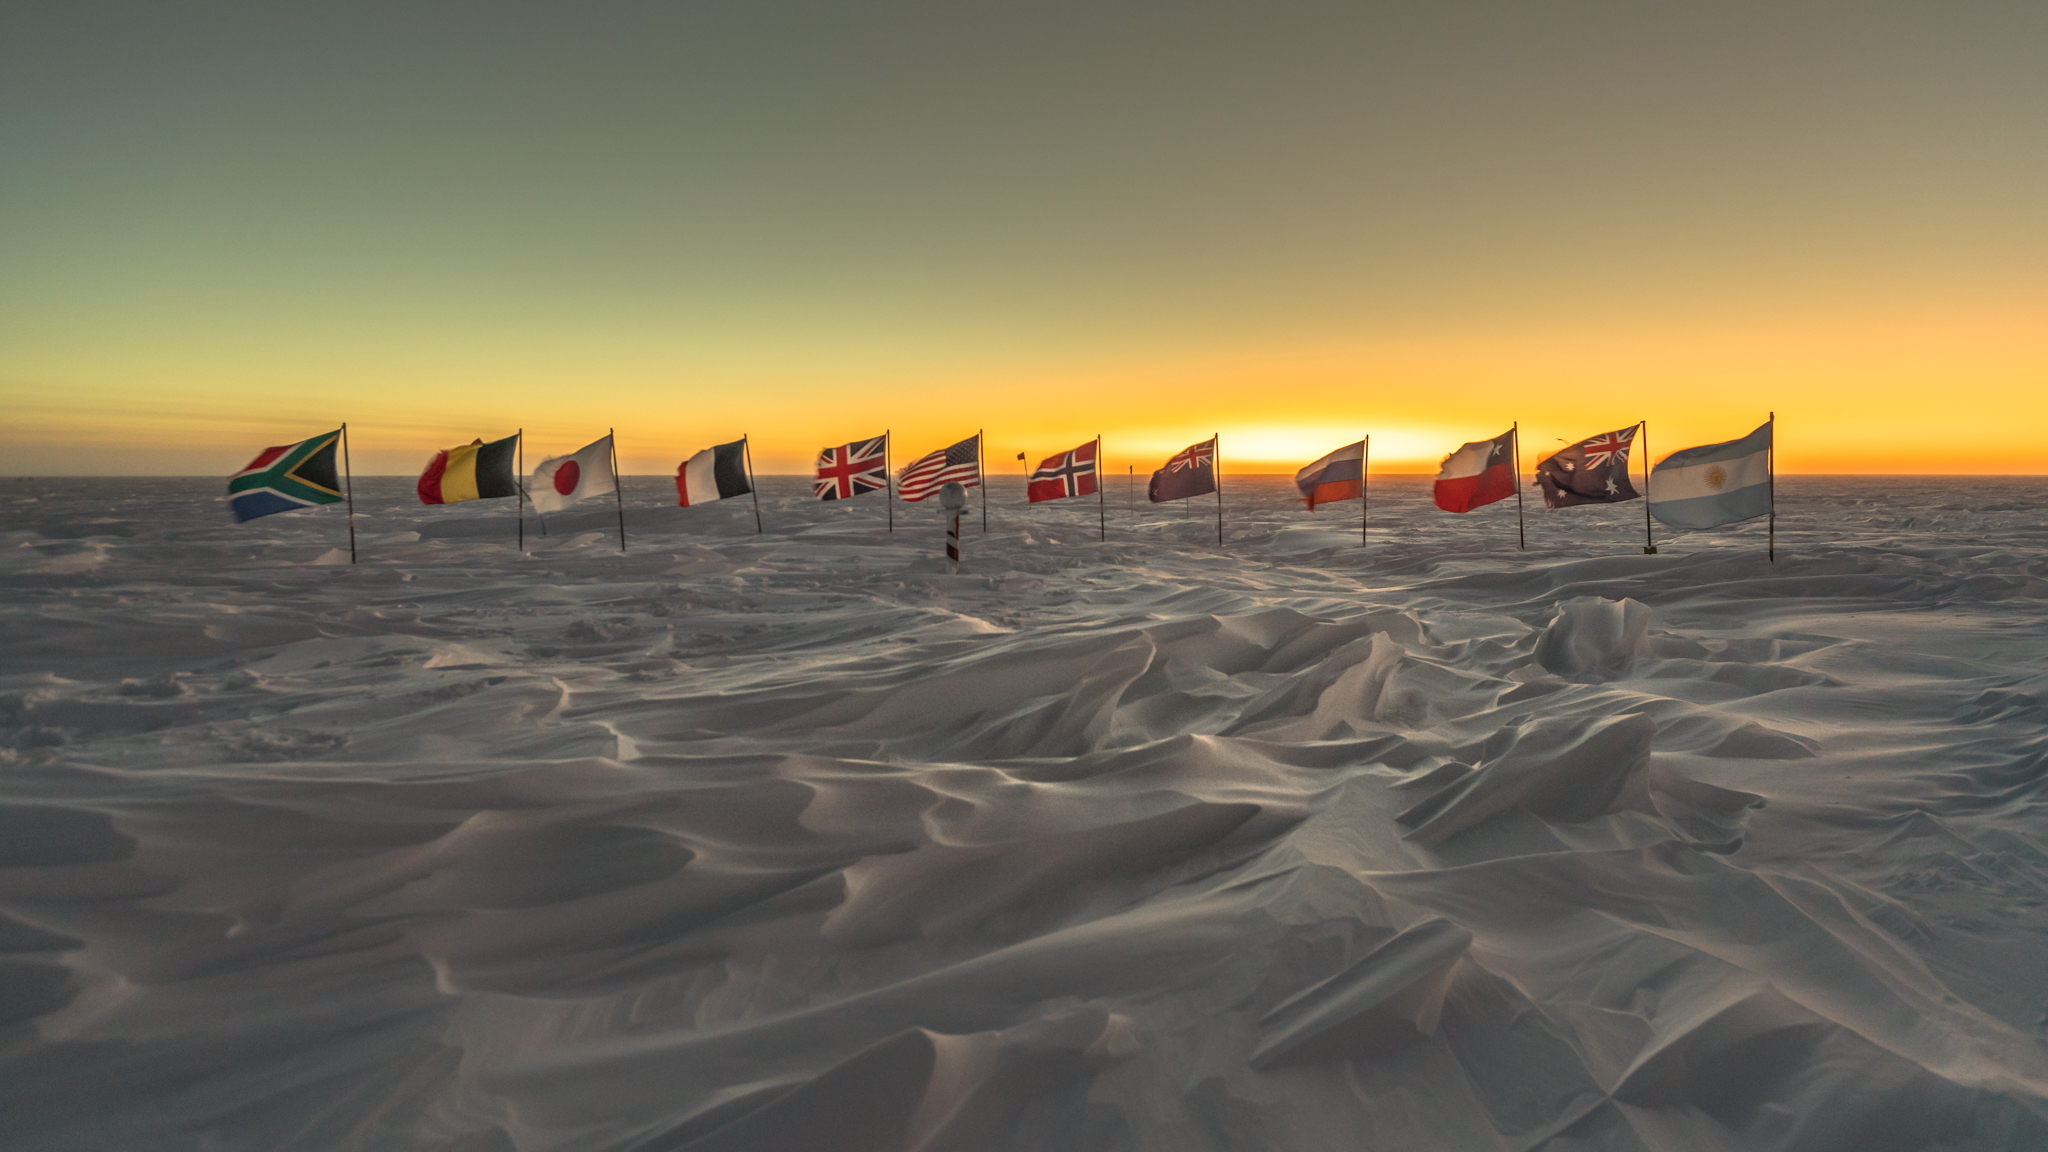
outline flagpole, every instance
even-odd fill
[[[978,486],[981,490],[982,532],[987,533],[987,483],[985,475],[985,429],[977,429],[977,474]]]
[[[893,535],[893,501],[894,497],[893,478],[890,462],[890,454],[892,430],[885,430],[885,495],[887,499],[888,517],[888,530]]]
[[[1646,543],[1643,554],[1652,555],[1659,553],[1654,541],[1650,504],[1650,475],[1651,467],[1650,454],[1647,445],[1647,420],[1642,420],[1641,425],[1642,452],[1645,474],[1643,497],[1645,512]]]
[[[525,485],[525,475],[523,467],[523,426],[517,432],[519,439],[516,447],[518,476],[515,482],[515,490],[518,521],[518,546],[523,555],[523,509],[526,498]]]
[[[1768,492],[1770,507],[1767,535],[1767,561],[1775,563],[1775,413],[1773,409],[1768,415],[1771,428],[1767,453]]]
[[[1100,433],[1096,438],[1096,450],[1093,467],[1097,481],[1098,493],[1099,528],[1099,540],[1106,542],[1106,499],[1103,488],[1101,472],[1102,440]]]
[[[341,437],[344,460],[345,492],[348,503],[348,522],[351,550],[351,564],[357,563],[356,544],[352,495],[352,474],[350,466],[346,424],[344,421],[341,427]]]
[[[1217,522],[1219,547],[1223,542],[1223,502],[1221,494],[1220,432],[1212,434],[1212,455],[1214,471],[1214,484],[1217,500]]]
[[[617,506],[620,541],[622,554],[626,551],[626,539],[623,510],[622,480],[620,473],[615,438],[615,429],[608,429],[608,440],[610,444],[611,465],[614,472],[615,501]]]
[[[743,451],[747,468],[751,494],[753,498],[753,505],[757,523],[757,535],[763,532],[758,499],[757,486],[751,464],[750,441],[748,434],[743,433]]]
[[[1362,447],[1361,466],[1361,547],[1366,547],[1369,517],[1369,487],[1368,474],[1370,437],[1367,433]]]
[[[1127,497],[1130,513],[1135,520],[1135,465],[1127,465],[1128,476],[1127,481]]]
[[[1517,420],[1512,427],[1514,453],[1515,487],[1517,502],[1518,524],[1518,548],[1526,549],[1526,534],[1523,507],[1523,496],[1520,481],[1519,446],[1519,426]]]

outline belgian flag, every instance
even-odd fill
[[[453,503],[479,499],[516,497],[519,493],[515,464],[519,434],[486,444],[480,440],[437,453],[420,477],[417,490],[421,503],[430,505]]]

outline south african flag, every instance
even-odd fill
[[[236,520],[242,523],[265,515],[343,501],[335,457],[341,432],[336,430],[289,445],[267,448],[229,480],[228,491]]]

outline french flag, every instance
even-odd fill
[[[1515,430],[1489,440],[1467,443],[1444,459],[1434,486],[1434,499],[1438,507],[1449,512],[1461,513],[1513,496],[1517,490],[1513,464]]]

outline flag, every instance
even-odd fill
[[[680,506],[687,507],[747,494],[752,491],[745,460],[746,442],[743,440],[714,446],[699,452],[679,466],[676,481]]]
[[[418,479],[417,490],[420,502],[430,505],[455,503],[478,499],[516,497],[519,491],[514,465],[520,437],[516,435],[485,444],[481,439],[437,453]]]
[[[227,481],[230,504],[237,522],[244,522],[270,514],[343,501],[336,461],[337,446],[341,433],[337,430],[288,445],[266,448]]]
[[[1639,493],[1633,488],[1629,473],[1629,454],[1638,425],[1582,440],[1540,461],[1536,467],[1536,476],[1547,507],[1557,508],[1586,504],[1616,503],[1639,498]]]
[[[612,463],[614,438],[609,434],[568,455],[546,459],[536,466],[529,485],[529,495],[536,510],[543,514],[558,511],[584,499],[617,492],[617,482]]]
[[[1462,513],[1515,495],[1516,483],[1512,461],[1515,433],[1511,431],[1489,440],[1468,443],[1444,458],[1434,485],[1434,499],[1438,507],[1446,511]]]
[[[864,492],[883,490],[887,487],[885,436],[820,450],[816,468],[815,493],[822,500],[847,499]]]
[[[1737,440],[1685,449],[1671,454],[1657,464],[1651,475],[1649,510],[1660,521],[1675,528],[1706,529],[1764,516],[1771,510],[1771,473],[1770,454],[1773,443],[1773,422],[1768,421],[1746,436]]]
[[[1365,441],[1361,440],[1336,450],[1298,471],[1295,481],[1304,501],[1312,512],[1318,504],[1363,497],[1363,485]]]
[[[930,495],[946,483],[958,481],[968,488],[978,487],[980,480],[979,455],[979,434],[940,450],[935,451],[907,465],[898,475],[898,493],[908,502],[918,502]]]
[[[1193,497],[1216,491],[1215,474],[1215,439],[1191,445],[1169,459],[1163,468],[1153,472],[1148,491],[1149,500],[1156,503]]]
[[[1076,448],[1045,459],[1031,475],[1028,487],[1028,500],[1032,503],[1061,498],[1094,494],[1098,491],[1096,442],[1092,440]]]

